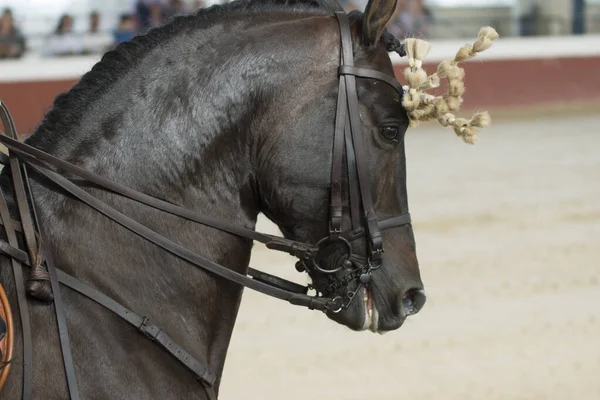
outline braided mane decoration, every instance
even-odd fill
[[[492,119],[487,111],[477,113],[469,120],[462,118],[458,118],[450,112],[458,110],[462,104],[465,89],[464,80],[465,72],[463,68],[458,67],[459,63],[473,57],[492,46],[492,41],[499,37],[498,33],[491,27],[482,27],[479,32],[477,40],[471,45],[467,44],[458,51],[453,59],[443,61],[438,65],[437,72],[429,76],[422,67],[422,62],[431,49],[431,44],[420,39],[408,38],[404,40],[403,46],[408,59],[409,66],[404,70],[404,76],[407,81],[408,85],[404,87],[406,91],[402,103],[408,114],[411,122],[410,127],[417,126],[420,121],[437,120],[443,127],[452,127],[457,136],[461,137],[465,142],[471,144],[475,143],[478,132],[477,128],[482,128],[490,125]],[[447,92],[440,96],[434,96],[425,92],[426,90],[440,86],[441,79],[447,79],[448,85]]]

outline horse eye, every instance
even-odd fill
[[[399,133],[399,128],[394,126],[386,126],[381,129],[381,135],[386,139],[390,141],[397,142],[400,131]]]

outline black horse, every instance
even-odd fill
[[[340,31],[333,13],[339,5],[323,2],[249,3],[240,1],[199,11],[196,15],[178,18],[109,52],[69,93],[61,95],[27,143],[61,159],[146,194],[252,230],[261,211],[277,224],[286,238],[313,244],[328,234],[332,155],[340,59]],[[32,173],[32,192],[48,250],[57,266],[167,330],[174,341],[207,363],[219,382],[242,294],[242,287],[196,267],[138,236],[50,184],[42,175]],[[68,288],[62,291],[79,389],[83,399],[204,399],[208,395],[184,367],[111,312]],[[384,218],[408,213],[404,137],[409,121],[398,91],[377,80],[356,78],[369,183],[377,216]],[[390,331],[401,327],[408,314],[417,312],[424,302],[412,228],[408,223],[383,232],[382,265],[373,272],[367,288],[340,312],[326,311],[327,317],[354,330]],[[107,190],[86,186],[86,191],[163,236],[234,271],[246,273],[253,241],[159,211]],[[34,399],[68,399],[55,317],[49,305],[29,299],[34,351]],[[364,12],[350,15],[355,65],[394,76],[385,41],[385,26],[394,12],[396,0],[370,0]],[[16,360],[1,397],[10,400],[21,397],[22,366]],[[16,311],[15,288],[8,257],[1,256],[0,279]],[[6,167],[1,176],[2,190],[14,211],[10,167]],[[346,224],[351,188],[345,178],[341,189]],[[16,334],[15,360],[22,355],[21,335]],[[366,243],[353,243],[353,253],[366,253]]]

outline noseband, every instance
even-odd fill
[[[159,327],[151,323],[147,317],[139,315],[92,287],[55,267],[50,253],[45,248],[42,230],[38,223],[27,171],[33,170],[68,193],[120,225],[189,263],[228,280],[270,296],[287,301],[292,304],[327,312],[337,312],[348,307],[360,287],[370,282],[372,271],[380,267],[383,250],[382,231],[411,223],[409,213],[383,220],[377,220],[369,183],[367,155],[364,148],[355,77],[375,79],[386,83],[402,94],[404,89],[394,78],[377,71],[355,67],[353,63],[353,47],[349,21],[345,12],[336,12],[341,38],[341,63],[339,69],[339,90],[335,123],[331,180],[329,234],[315,245],[303,243],[247,229],[194,212],[136,191],[73,165],[19,141],[13,121],[5,105],[0,102],[0,117],[7,133],[0,133],[0,142],[10,150],[9,160],[20,221],[12,220],[4,194],[0,191],[0,220],[6,232],[7,241],[0,240],[0,252],[11,258],[23,335],[23,400],[30,400],[32,396],[32,349],[31,328],[25,286],[32,297],[32,284],[41,282],[50,283],[52,290],[50,299],[54,304],[70,399],[79,400],[79,395],[71,353],[64,309],[61,299],[59,283],[89,298],[116,314],[183,364],[204,386],[210,399],[215,400],[216,394],[213,386],[216,379],[204,363],[178,345]],[[309,297],[308,288],[250,268],[246,276],[211,261],[180,246],[114,209],[91,195],[63,174],[80,177],[100,188],[131,199],[164,212],[248,239],[261,242],[271,249],[285,252],[298,258],[297,268],[313,276],[326,274],[333,282],[322,292]],[[343,159],[345,155],[346,160],[350,206],[350,226],[344,229],[342,198]],[[324,268],[319,261],[332,247],[341,245],[346,249],[346,253],[339,261],[342,266],[331,269]],[[362,238],[366,241],[366,256],[354,255],[352,243]],[[349,291],[343,296],[335,295],[339,290],[347,288],[351,283],[357,283],[357,290]],[[24,266],[30,267],[31,273],[26,282],[20,269]],[[20,249],[17,237],[19,233],[24,240],[27,250]],[[347,273],[341,280],[332,276],[347,269]]]

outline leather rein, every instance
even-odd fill
[[[215,375],[210,372],[205,361],[198,359],[178,345],[159,327],[151,323],[147,317],[139,315],[92,287],[54,266],[53,259],[42,240],[44,236],[38,221],[27,172],[32,170],[110,219],[183,260],[223,278],[272,297],[311,309],[335,313],[347,308],[360,288],[369,283],[372,271],[380,267],[383,248],[381,231],[411,223],[409,213],[383,220],[377,220],[369,184],[366,152],[363,143],[356,85],[356,77],[375,79],[386,83],[403,95],[403,87],[392,77],[377,71],[354,67],[350,24],[346,13],[338,11],[335,15],[339,24],[341,40],[341,64],[338,71],[339,87],[335,125],[331,179],[329,235],[314,245],[303,243],[241,227],[200,214],[142,193],[87,171],[19,141],[14,123],[6,106],[0,102],[0,117],[7,134],[0,132],[0,142],[9,149],[9,161],[20,222],[11,217],[4,194],[0,190],[0,219],[5,231],[7,240],[0,240],[0,252],[11,259],[23,336],[23,373],[22,400],[31,400],[33,387],[32,344],[31,328],[27,300],[27,293],[35,297],[32,287],[34,283],[49,283],[51,287],[68,387],[71,400],[80,400],[70,346],[65,314],[59,288],[62,284],[91,299],[119,316],[182,363],[202,383],[210,400],[216,400]],[[333,274],[348,268],[350,272],[342,282],[336,281],[323,293],[312,296],[307,294],[310,287],[303,286],[251,268],[243,275],[188,250],[121,213],[91,195],[63,175],[80,177],[99,187],[167,213],[241,237],[263,243],[270,249],[285,252],[299,259],[297,268],[310,274]],[[345,246],[348,252],[340,260],[341,266],[334,269],[323,269],[317,260],[333,243]],[[344,155],[346,159],[350,202],[350,227],[343,229],[342,184]],[[353,255],[351,243],[362,238],[367,242],[367,257]],[[357,281],[357,288],[343,296],[337,295],[337,290]],[[20,249],[17,234],[23,236],[27,251]],[[29,279],[25,280],[23,266],[30,267]]]

